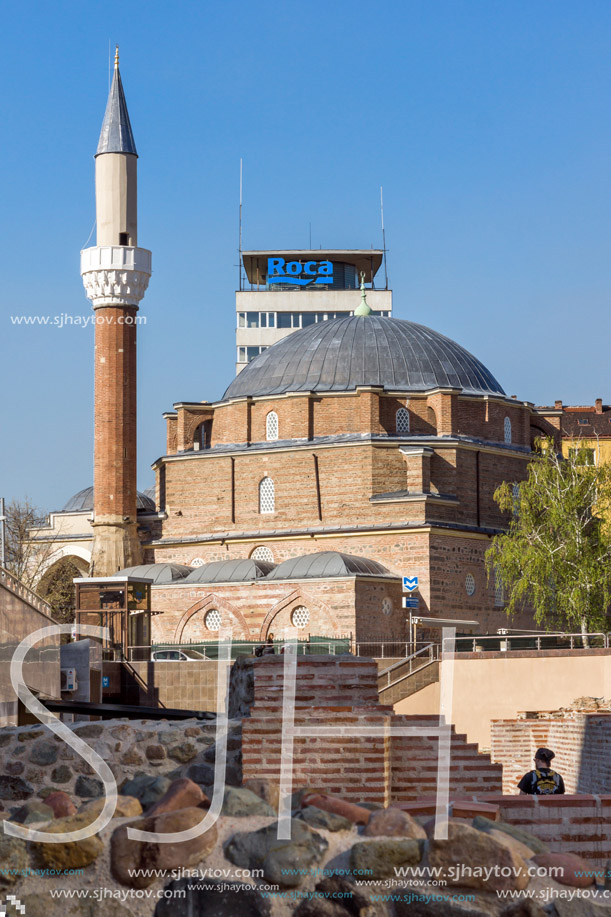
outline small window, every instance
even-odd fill
[[[505,417],[504,422],[504,442],[509,445],[512,441],[512,428],[511,421],[509,417]]]
[[[291,614],[291,624],[298,629],[302,629],[306,627],[309,621],[310,614],[308,609],[305,606],[301,605],[294,608]]]
[[[240,363],[247,363],[247,347],[238,347],[237,362]]]
[[[260,481],[259,488],[259,512],[262,514],[271,513],[275,513],[275,489],[273,479],[266,477]]]
[[[270,563],[274,562],[273,554],[270,548],[266,546],[259,546],[253,550],[250,556],[252,559]]]
[[[476,588],[476,584],[474,576],[470,573],[467,573],[465,580],[465,588],[467,595],[471,597],[475,594]]]
[[[204,565],[205,561],[200,557],[196,557],[196,558],[191,559],[190,566],[195,567],[200,567]]]
[[[427,422],[430,427],[432,432],[435,434],[437,433],[437,421],[435,412],[433,408],[429,406],[427,409]]]
[[[499,569],[495,567],[494,576],[494,601],[495,607],[501,607],[505,604],[503,583]]]
[[[275,411],[271,411],[267,414],[266,421],[266,439],[269,441],[274,441],[278,439],[279,433],[279,427],[278,416]]]
[[[579,418],[577,422],[578,422],[578,425],[584,426],[588,425],[587,426],[591,425],[591,421],[587,418]]]
[[[222,622],[221,615],[218,609],[211,609],[206,613],[204,620],[204,624],[207,630],[214,632],[219,631]]]
[[[241,312],[239,313],[238,314],[238,328],[245,328],[246,326],[246,314],[245,312]]]
[[[582,464],[591,465],[596,464],[595,459],[595,452],[593,448],[584,448],[580,450],[579,448],[569,448],[568,459],[575,462],[581,454],[582,460]]]
[[[410,424],[409,413],[407,409],[401,406],[396,413],[396,433],[400,435],[410,433]]]
[[[128,246],[129,244],[129,237],[128,233],[124,232],[120,232],[122,233],[119,233],[119,245],[122,246]]]
[[[392,612],[393,608],[393,603],[391,597],[385,596],[382,601],[382,612],[385,616],[389,616]]]

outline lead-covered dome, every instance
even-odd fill
[[[61,512],[76,512],[93,511],[94,497],[94,489],[92,485],[80,491],[72,496],[64,506]],[[155,505],[154,498],[148,495],[148,491],[143,493],[138,491],[136,500],[137,512],[155,512]]]
[[[506,395],[501,386],[489,370],[474,356],[454,341],[427,327],[405,320],[368,315],[347,317],[321,322],[291,334],[263,352],[244,368],[226,390],[222,400],[239,397],[269,395],[303,391],[329,392],[354,390],[358,386],[383,386],[387,391],[422,392],[438,387],[457,387],[469,394],[485,394]]]

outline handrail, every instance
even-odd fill
[[[378,673],[378,691],[386,690],[423,668],[437,661],[439,657],[439,645],[431,643],[405,659],[401,660],[390,667]],[[409,669],[406,673],[394,681],[390,681],[392,671],[406,666],[407,664]],[[421,656],[424,652],[428,652],[428,656],[422,664],[414,668],[413,663],[414,659]],[[386,677],[388,683],[380,686],[380,679]]]
[[[22,583],[8,571],[4,568],[0,568],[0,584],[17,596],[26,600],[31,606],[44,613],[46,616],[51,617],[51,606],[36,593]]]
[[[536,650],[546,649],[541,642],[547,640],[570,639],[570,650],[585,648],[581,646],[575,646],[576,641],[586,641],[592,638],[602,638],[604,648],[609,648],[611,635],[603,632],[592,632],[586,633],[574,632],[570,633],[564,632],[546,633],[535,632],[506,635],[474,635],[455,637],[455,652],[477,652],[477,644],[493,641],[505,646],[502,652],[511,651],[511,643],[528,640],[536,640]],[[471,642],[472,649],[468,650],[462,649],[460,645],[466,642]],[[518,646],[518,650],[523,648]]]
[[[383,676],[397,668],[405,665],[409,661],[415,658],[436,645],[437,644],[429,643],[424,645],[421,649],[409,655],[388,667],[378,672],[378,678]]]

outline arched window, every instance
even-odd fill
[[[396,433],[400,435],[403,434],[408,434],[410,431],[410,426],[409,411],[404,407],[400,407],[396,413]]]
[[[273,479],[266,477],[260,481],[259,488],[259,513],[271,513],[275,512],[275,489]]]
[[[211,609],[205,614],[204,623],[206,629],[212,632],[216,632],[220,630],[222,620],[221,615],[218,609]]]
[[[432,433],[437,434],[437,423],[436,416],[435,412],[433,408],[429,406],[427,409],[427,421]]]
[[[267,414],[266,421],[266,439],[269,441],[277,440],[279,435],[279,427],[278,416],[275,411],[271,411]]]
[[[270,548],[266,546],[257,546],[252,552],[250,556],[252,559],[261,561],[266,562],[273,563],[274,559],[273,554]]]
[[[509,417],[505,417],[504,422],[504,442],[509,445],[512,441],[512,428],[511,421]]]
[[[300,605],[295,607],[291,613],[290,619],[293,626],[298,629],[302,629],[306,627],[309,621],[310,613],[306,606]]]
[[[206,449],[210,447],[212,423],[209,419],[198,425],[193,434],[193,447],[194,451]]]

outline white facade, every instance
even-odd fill
[[[322,321],[352,315],[360,303],[359,276],[367,285],[367,302],[373,312],[388,317],[392,316],[392,290],[375,288],[375,276],[382,263],[383,252],[378,250],[352,251],[339,251],[243,252],[243,262],[246,272],[246,289],[236,291],[236,375],[263,350],[300,328]],[[288,277],[296,276],[294,270],[281,280],[276,275],[272,281],[266,272],[269,260],[278,260],[279,255],[287,263],[300,263],[305,269],[298,277],[305,278],[291,286]],[[310,277],[315,278],[316,265],[330,263],[337,267],[331,283],[325,283],[325,276],[301,286]],[[337,288],[343,285],[351,288]]]

